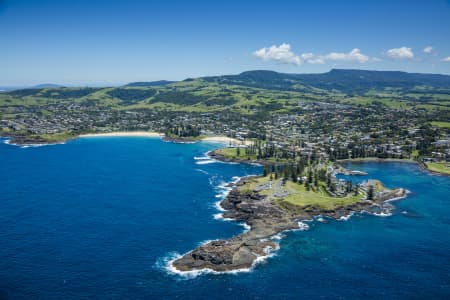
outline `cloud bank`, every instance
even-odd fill
[[[280,46],[274,45],[270,47],[265,47],[252,52],[255,56],[265,61],[274,61],[280,63],[299,65],[303,63],[316,64],[324,64],[328,61],[343,61],[350,62],[365,63],[372,60],[376,61],[376,58],[372,58],[362,53],[360,49],[356,48],[352,49],[349,53],[332,52],[322,55],[318,55],[311,53],[295,54],[291,49],[291,45],[287,43],[282,43]]]

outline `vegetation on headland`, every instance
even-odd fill
[[[394,206],[388,205],[384,201],[405,196],[406,191],[401,188],[393,190],[386,189],[378,180],[369,180],[355,186],[351,181],[338,180],[335,175],[343,169],[319,155],[309,156],[300,155],[295,157],[286,158],[287,163],[272,163],[263,157],[267,155],[258,149],[256,156],[264,161],[264,175],[240,179],[224,200],[219,203],[224,210],[223,217],[244,222],[249,226],[249,230],[227,240],[216,240],[203,244],[172,262],[172,266],[180,271],[188,271],[206,269],[211,269],[215,271],[226,271],[251,267],[258,257],[267,255],[267,248],[275,249],[277,245],[272,240],[275,235],[286,230],[308,228],[308,225],[298,221],[310,220],[316,217],[322,222],[327,218],[340,219],[345,218],[354,213],[361,212],[389,214]],[[221,159],[228,160],[224,157],[220,156]],[[240,148],[233,149],[238,152]]]
[[[212,156],[224,160],[231,160],[245,162],[254,161],[263,163],[264,175],[249,179],[239,190],[246,193],[256,191],[261,195],[267,196],[270,200],[283,207],[298,206],[313,206],[323,209],[332,209],[339,206],[345,206],[355,203],[368,196],[369,189],[373,189],[372,194],[369,198],[373,198],[373,192],[381,192],[384,188],[380,182],[371,180],[362,187],[354,184],[349,180],[338,180],[335,175],[344,169],[324,156],[316,153],[305,155],[298,153],[291,155],[282,152],[278,153],[253,145],[243,148],[223,148],[214,151]]]
[[[427,169],[431,171],[447,175],[450,175],[450,162],[426,162],[424,163]]]
[[[450,122],[438,121],[433,121],[432,120],[431,125],[442,128],[450,129]]]

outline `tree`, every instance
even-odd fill
[[[357,196],[358,194],[359,189],[359,185],[358,183],[354,189],[354,196]]]
[[[369,185],[368,188],[367,195],[367,199],[369,200],[373,200],[374,196],[374,189],[373,185]]]
[[[305,181],[305,187],[307,191],[310,191],[310,185],[308,181]]]
[[[313,177],[311,167],[308,169],[308,178],[307,180],[309,184],[310,182],[310,185],[313,181]]]

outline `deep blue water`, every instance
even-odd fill
[[[390,187],[403,186],[412,192],[407,198],[395,203],[397,207],[392,217],[356,216],[347,221],[310,224],[310,231],[287,232],[275,256],[256,266],[252,272],[235,275],[221,275],[207,274],[189,279],[170,274],[164,268],[165,262],[176,253],[184,253],[205,240],[231,236],[244,230],[239,224],[214,219],[216,197],[221,191],[219,185],[237,176],[260,173],[261,169],[255,166],[222,163],[200,164],[194,158],[217,146],[212,144],[173,144],[145,138],[94,138],[73,140],[67,144],[24,149],[0,143],[0,299],[125,299],[177,298],[186,299],[300,299],[304,298],[345,299],[445,299],[450,297],[450,177],[429,175],[415,165],[396,163],[363,163],[350,166],[367,172]]]

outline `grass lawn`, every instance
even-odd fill
[[[362,197],[362,195],[343,197],[344,198],[333,197],[329,196],[324,189],[323,184],[320,184],[321,186],[318,191],[312,191],[314,190],[307,191],[304,184],[300,184],[290,181],[286,181],[286,185],[281,188],[288,191],[289,195],[284,198],[277,198],[273,196],[278,181],[273,180],[271,189],[261,191],[260,194],[266,195],[270,198],[276,201],[284,201],[290,204],[301,207],[308,205],[316,206],[327,209],[332,209],[338,206],[345,206],[359,201]],[[259,185],[269,182],[270,178],[268,176],[264,177],[260,177],[253,179],[248,183],[240,188],[241,191],[251,191]]]
[[[359,201],[362,197],[362,195],[343,197],[342,198],[334,197],[329,196],[326,192],[320,189],[319,191],[315,192],[311,190],[308,192],[303,184],[302,185],[289,181],[286,182],[286,187],[289,192],[292,188],[292,193],[283,199],[288,203],[300,206],[310,205],[314,206],[318,206],[322,208],[330,209],[334,208],[338,206],[343,206],[351,204]]]
[[[448,162],[429,162],[425,163],[425,164],[428,169],[432,171],[437,172],[444,174],[450,175],[450,163]]]
[[[441,128],[450,128],[450,122],[438,121],[434,121],[430,123],[433,124],[431,125]]]
[[[73,138],[79,135],[71,132],[65,132],[63,133],[47,134],[35,135],[35,137],[39,137],[50,143],[54,143],[63,142],[71,138]]]
[[[232,159],[253,160],[257,160],[257,155],[255,154],[249,155],[245,154],[246,149],[242,148],[240,149],[240,153],[238,156],[237,151],[238,150],[234,147],[230,147],[232,148],[224,148],[218,149],[217,148],[216,153],[222,155],[227,158]],[[269,158],[267,159],[262,159],[265,161],[275,163],[285,163],[293,160],[277,158]]]
[[[233,159],[237,158],[241,159],[245,159],[256,160],[256,155],[246,155],[245,152],[246,150],[243,148],[240,149],[240,153],[238,156],[237,152],[237,148],[223,148],[216,150],[216,153],[224,156],[227,158]]]

